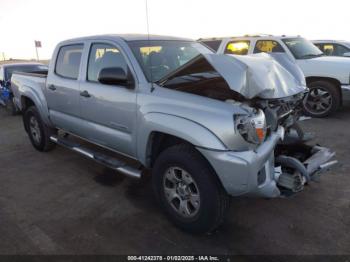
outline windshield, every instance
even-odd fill
[[[290,38],[288,39],[283,39],[283,41],[289,49],[296,59],[303,59],[316,57],[324,55],[323,54],[323,52],[318,49],[313,43],[303,38]]]
[[[193,59],[202,53],[214,53],[209,49],[200,43],[189,41],[158,40],[151,40],[149,41],[132,41],[128,42],[129,46],[140,64],[147,79],[151,82],[155,82],[161,79],[168,74],[176,70],[181,66]]]
[[[20,65],[16,66],[11,66],[5,69],[5,79],[10,82],[13,72],[17,71],[20,72],[28,72],[26,73],[33,72],[44,72],[48,70],[48,67],[44,65]]]

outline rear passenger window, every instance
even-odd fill
[[[210,48],[214,51],[216,52],[218,49],[221,43],[221,40],[204,40],[206,41],[201,41],[203,44]]]
[[[90,50],[88,66],[87,79],[88,81],[97,82],[98,80],[98,76],[100,72],[103,68],[119,67],[123,69],[127,74],[127,64],[121,52],[115,47],[111,45],[107,44],[93,44]]]
[[[73,45],[65,46],[61,47],[59,51],[56,63],[55,73],[60,76],[72,79],[77,79],[79,74],[80,63],[83,49],[83,44],[76,44],[78,45]]]
[[[322,44],[321,44],[315,43],[317,44],[313,44],[320,49],[322,52],[323,50]]]
[[[256,45],[254,49],[254,53],[259,53],[263,52],[267,53],[284,52],[285,52],[283,48],[277,41],[269,40],[260,40],[256,42]]]
[[[225,54],[246,55],[247,55],[249,50],[250,45],[250,41],[246,40],[241,40],[239,41],[232,41],[228,43],[225,50]]]

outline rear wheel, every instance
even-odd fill
[[[229,207],[229,197],[218,180],[215,173],[204,158],[190,145],[182,144],[173,146],[162,152],[156,161],[153,171],[153,184],[155,193],[162,207],[169,218],[175,225],[189,232],[196,233],[207,233],[216,229],[223,221]]]
[[[23,116],[24,120],[25,128],[27,132],[33,146],[39,151],[43,152],[51,150],[55,145],[50,139],[50,136],[56,133],[56,130],[48,127],[42,120],[38,111],[36,107],[32,106],[26,110]]]
[[[336,111],[340,107],[341,97],[335,85],[329,82],[325,81],[314,81],[309,86],[309,92],[305,98],[303,102],[303,107],[306,114],[312,117],[325,117]]]

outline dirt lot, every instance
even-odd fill
[[[338,168],[322,177],[321,183],[314,183],[303,192],[289,199],[233,199],[229,219],[215,234],[208,236],[193,236],[180,231],[171,225],[156,205],[152,195],[149,181],[135,181],[118,175],[113,177],[102,167],[74,153],[59,147],[49,153],[39,153],[33,149],[22,127],[21,117],[10,117],[0,108],[0,254],[180,254],[338,254],[350,254],[350,158],[350,103],[347,103],[337,114],[327,119],[314,119],[303,122],[304,129],[317,133],[316,141],[337,151],[337,157],[341,164]]]

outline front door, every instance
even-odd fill
[[[99,71],[104,68],[119,67],[130,73],[125,57],[120,49],[113,45],[106,43],[93,43],[90,48],[89,56],[87,64],[86,80],[82,82],[80,90],[81,94],[80,99],[81,111],[81,115],[85,122],[85,126],[84,137],[106,147],[111,148],[121,153],[131,156],[135,156],[135,145],[134,141],[136,117],[136,91],[133,89],[128,89],[124,86],[101,84],[98,80]]]

